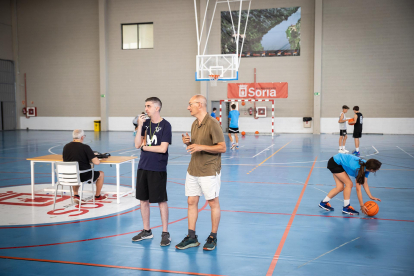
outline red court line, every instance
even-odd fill
[[[78,262],[60,261],[54,260],[38,259],[28,258],[12,257],[6,256],[0,256],[1,259],[10,259],[14,260],[33,261],[39,262],[56,263],[62,264],[81,265],[86,266],[101,267],[110,268],[125,269],[134,270],[145,271],[156,272],[169,273],[180,274],[189,275],[216,276],[223,276],[221,275],[213,274],[209,274],[190,272],[175,271],[145,268],[121,266],[110,265],[100,264],[84,263]]]
[[[295,217],[304,193],[305,191],[311,175],[317,159],[317,157],[316,157],[306,180],[305,184],[302,189],[301,193],[289,221],[278,247],[267,272],[266,276],[270,276],[273,274],[274,270],[279,258],[285,242]]]
[[[298,216],[322,217],[342,218],[347,219],[356,219],[373,220],[371,219],[378,220],[390,221],[403,222],[414,222],[414,220],[408,220],[388,219],[382,218],[368,217],[348,216],[335,216],[323,215],[303,214],[295,214]],[[227,210],[220,210],[223,212],[227,212],[246,213],[260,214],[277,215],[287,215],[291,216],[293,214],[287,213],[277,213],[263,212],[247,211]],[[183,209],[188,209],[186,208],[170,207],[168,208]],[[211,211],[211,209],[206,209],[203,211]]]
[[[123,213],[111,215],[106,217],[97,218],[93,219],[81,220],[69,222],[49,224],[39,225],[17,226],[15,227],[12,226],[10,227],[0,227],[0,229],[22,228],[30,228],[43,227],[54,226],[72,224],[86,222],[92,221],[105,219],[122,215],[136,211],[140,209],[140,207],[137,207],[137,208]]]
[[[10,247],[6,247],[0,248],[0,250],[7,249],[29,248],[35,247],[39,247],[57,245],[74,243],[81,242],[97,240],[102,239],[109,238],[126,235],[140,232],[141,230],[137,230],[139,231],[135,231],[124,233],[113,235],[88,239],[72,241],[57,243],[46,244],[34,245],[24,246]],[[168,223],[168,225],[187,219],[187,215],[186,217]],[[208,205],[208,201],[206,201],[203,207],[197,211],[199,212],[203,211],[207,206]],[[152,229],[162,227],[162,224],[157,226],[149,228]]]

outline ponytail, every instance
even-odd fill
[[[362,159],[359,159],[360,168],[359,168],[356,179],[356,182],[362,185],[364,184],[365,180],[365,171],[368,170],[372,170],[376,171],[379,170],[382,164],[381,162],[375,159],[369,159],[368,161],[364,162],[363,163]]]
[[[363,159],[358,159],[360,167],[358,173],[357,172],[356,182],[362,185],[363,185],[365,181],[365,177],[366,163],[361,160]]]

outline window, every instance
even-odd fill
[[[153,23],[136,23],[132,24],[121,24],[122,30],[122,49],[149,49],[153,48]]]

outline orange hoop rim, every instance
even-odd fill
[[[216,80],[221,76],[219,75],[209,75],[209,77],[215,80]]]

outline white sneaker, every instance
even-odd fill
[[[345,150],[344,152],[341,148],[339,151],[338,149],[338,153],[345,153]]]
[[[349,153],[349,151],[345,149],[343,149],[344,153]]]
[[[232,144],[231,146],[231,150],[234,150],[236,146],[236,144]]]

